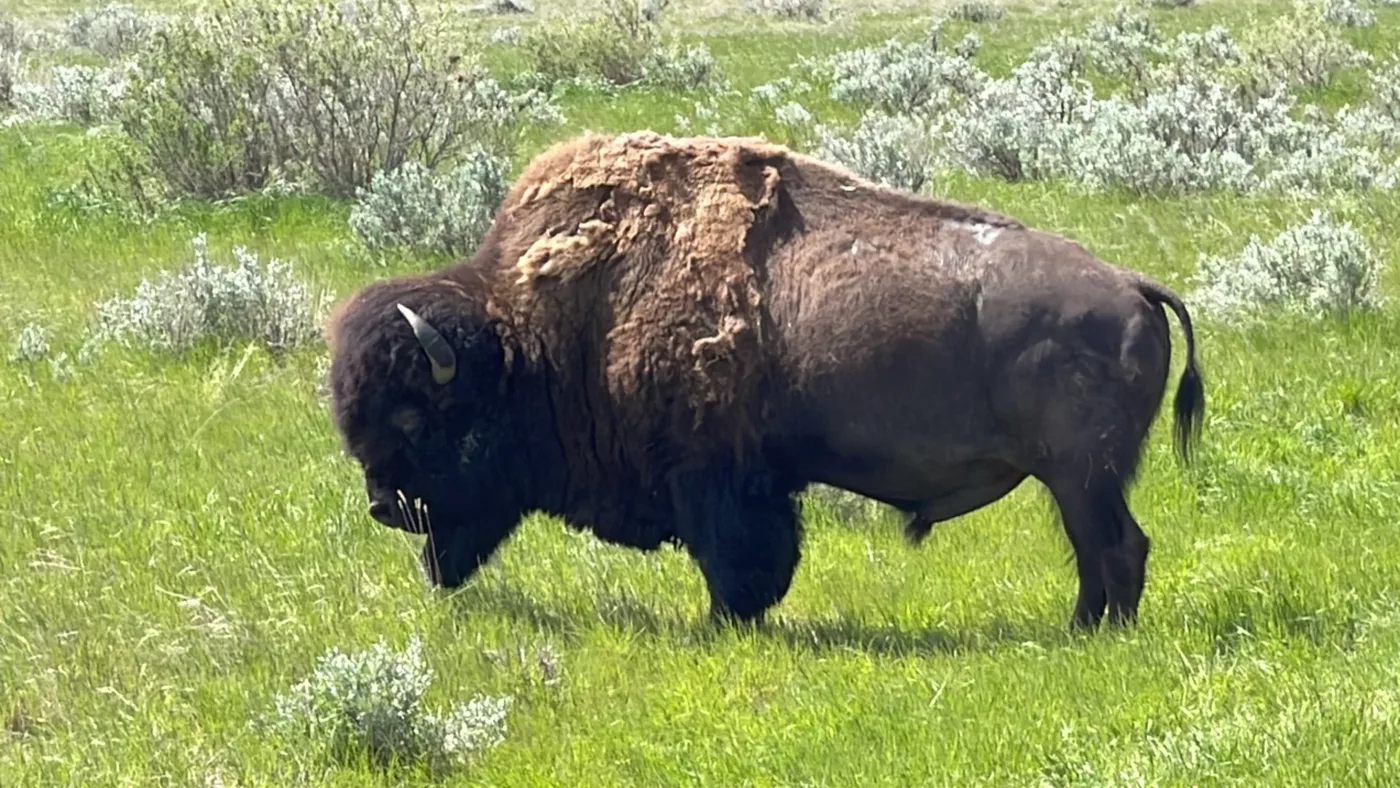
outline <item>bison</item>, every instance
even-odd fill
[[[1034,475],[1054,497],[1075,556],[1079,583],[1071,626],[1132,622],[1144,587],[1149,542],[1124,499],[1164,392],[1172,352],[1165,304],[1181,322],[1187,356],[1174,401],[1176,451],[1187,460],[1205,408],[1190,318],[1178,295],[1145,276],[1101,262],[1078,244],[998,213],[878,186],[832,165],[754,138],[678,138],[640,131],[616,136],[586,134],[558,144],[535,158],[514,183],[474,255],[437,270],[370,283],[340,303],[327,324],[334,420],[346,452],[362,465],[371,517],[384,525],[426,535],[421,561],[430,582],[452,589],[467,581],[531,511],[547,513],[610,542],[649,551],[669,542],[687,550],[706,580],[712,617],[756,621],[786,594],[801,553],[797,494],[811,483],[826,483],[907,511],[906,537],[918,543],[934,524],[986,507]]]

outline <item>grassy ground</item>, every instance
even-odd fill
[[[201,350],[181,360],[119,351],[56,379],[46,367],[0,363],[0,642],[0,786],[426,785],[429,776],[326,766],[249,727],[325,651],[421,635],[438,676],[433,701],[464,700],[475,692],[515,694],[507,739],[455,784],[548,785],[1394,784],[1400,769],[1400,308],[1342,324],[1281,318],[1250,329],[1198,328],[1210,402],[1203,449],[1194,467],[1177,466],[1161,423],[1131,503],[1155,542],[1141,625],[1131,632],[1074,637],[1064,631],[1076,585],[1065,542],[1047,499],[1030,483],[996,506],[939,527],[920,550],[903,546],[894,521],[840,522],[822,510],[809,516],[804,565],[768,631],[716,632],[704,625],[702,580],[681,553],[628,553],[543,519],[528,522],[481,577],[450,599],[424,591],[413,564],[414,541],[368,521],[356,468],[342,456],[316,390],[318,350],[280,361],[242,347]],[[147,228],[46,210],[44,189],[70,180],[88,140],[81,130],[0,129],[0,337],[5,344],[30,319],[53,327],[55,350],[74,354],[93,302],[188,258],[189,236],[204,229],[219,257],[235,243],[294,261],[298,270],[337,293],[392,272],[436,264],[430,259],[374,265],[351,253],[345,206],[301,199],[189,210]],[[1212,196],[1166,201],[1083,195],[1057,186],[950,179],[937,187],[1071,236],[1105,257],[1184,287],[1199,253],[1235,252],[1254,231],[1267,237],[1309,213],[1312,203]],[[793,59],[889,34],[883,26],[774,38],[736,28],[711,39],[724,67],[743,86],[779,77]],[[638,93],[615,99],[576,95],[564,106],[570,128],[669,127],[694,98]],[[1400,295],[1400,250],[1393,239],[1400,199],[1328,205],[1367,233],[1388,262],[1387,293]],[[1027,12],[984,29],[987,63],[1023,51],[1059,17]],[[562,656],[560,682],[543,684],[528,655],[546,643]],[[1365,38],[1371,49],[1395,48],[1400,15],[1390,11]],[[1229,16],[1218,2],[1177,14],[1197,22]]]

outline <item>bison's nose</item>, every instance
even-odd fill
[[[369,506],[369,513],[372,518],[384,525],[395,528],[400,527],[397,516],[398,512],[398,508],[389,502],[381,499],[372,501]]]

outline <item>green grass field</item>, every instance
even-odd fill
[[[1400,306],[1330,322],[1285,316],[1237,329],[1196,318],[1209,408],[1200,454],[1188,468],[1172,457],[1166,418],[1160,419],[1130,503],[1154,542],[1140,625],[1130,631],[1072,635],[1065,628],[1077,587],[1069,550],[1050,500],[1033,481],[992,507],[937,527],[921,549],[904,545],[897,520],[842,521],[820,508],[808,516],[804,559],[790,593],[758,633],[711,629],[701,575],[677,550],[645,555],[605,545],[549,519],[531,520],[470,585],[450,597],[426,590],[415,567],[416,539],[375,525],[365,513],[359,469],[342,455],[318,389],[319,347],[280,360],[247,346],[205,347],[182,358],[115,349],[58,377],[45,365],[0,362],[0,786],[336,786],[436,784],[431,773],[325,763],[251,725],[332,646],[351,651],[420,634],[435,672],[434,704],[482,693],[514,695],[505,741],[447,783],[504,786],[719,785],[1393,785],[1400,780]],[[91,141],[79,127],[0,126],[0,350],[31,320],[50,327],[53,351],[75,355],[95,303],[189,257],[189,237],[203,230],[220,260],[235,243],[281,258],[337,296],[377,278],[442,262],[399,255],[381,266],[353,253],[346,205],[314,199],[248,199],[233,205],[186,207],[147,226],[46,208],[46,189],[72,180]],[[1383,291],[1400,297],[1400,198],[1307,201],[1209,194],[1172,200],[1083,193],[1067,186],[942,178],[933,190],[990,206],[1073,238],[1108,260],[1150,273],[1185,293],[1199,254],[1233,253],[1255,232],[1266,238],[1322,206],[1355,223],[1387,262]],[[907,12],[823,27],[785,23],[771,31],[737,14],[704,34],[728,76],[742,89],[784,76],[796,58],[919,32],[925,17]],[[635,90],[613,97],[573,93],[562,103],[568,125],[529,139],[518,161],[578,129],[669,131],[698,97]],[[979,26],[987,68],[1011,62],[1049,32],[1088,15],[1044,6]],[[1157,15],[1169,29],[1243,18],[1243,8],[1219,2]],[[1381,9],[1377,26],[1347,36],[1377,54],[1400,47],[1400,9]],[[560,656],[559,681],[544,684],[530,654],[546,644]],[[1175,327],[1173,388],[1183,352]],[[777,133],[765,118],[749,131]]]

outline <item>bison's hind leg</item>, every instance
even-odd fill
[[[1125,501],[1123,479],[1103,469],[1085,475],[1064,473],[1046,481],[1059,507],[1066,533],[1074,549],[1079,579],[1079,591],[1071,622],[1073,627],[1089,629],[1097,626],[1107,610],[1111,626],[1135,622],[1146,578],[1146,566],[1150,542],[1130,512]]]

